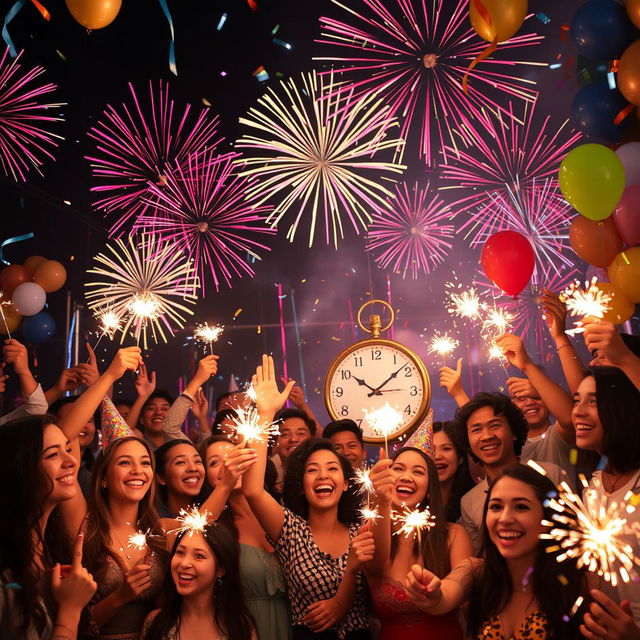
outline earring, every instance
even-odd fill
[[[222,586],[223,578],[222,576],[218,576],[215,581],[215,585],[217,589],[218,588]]]

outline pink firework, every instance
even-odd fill
[[[443,261],[452,245],[450,241],[454,235],[454,226],[442,222],[451,218],[450,210],[438,193],[430,193],[430,183],[423,189],[419,189],[416,182],[411,192],[406,183],[395,186],[395,198],[389,201],[388,209],[380,209],[375,213],[368,230],[367,250],[372,252],[378,265],[383,269],[391,268],[394,273],[402,273],[403,279],[409,272],[415,280],[421,271],[428,274],[434,268]]]
[[[257,251],[269,251],[268,247],[252,238],[261,235],[273,235],[277,231],[265,225],[265,219],[273,209],[270,205],[254,206],[245,194],[254,181],[234,175],[233,168],[241,154],[231,153],[218,156],[212,149],[199,154],[189,156],[183,165],[166,169],[163,187],[149,184],[150,196],[149,203],[158,209],[157,215],[144,215],[139,218],[136,227],[140,227],[177,244],[194,262],[195,272],[199,274],[203,292],[207,272],[211,276],[217,291],[222,280],[229,286],[233,277],[253,276],[254,272],[247,260],[260,259]]]
[[[318,42],[331,46],[336,53],[314,59],[340,63],[342,76],[355,91],[354,98],[371,93],[381,96],[392,108],[392,113],[402,117],[400,138],[407,140],[417,137],[419,128],[419,154],[429,166],[434,164],[437,152],[450,150],[445,145],[456,146],[454,131],[471,117],[480,117],[482,109],[511,115],[501,106],[506,96],[527,102],[535,101],[534,81],[517,76],[519,67],[526,64],[538,64],[507,59],[514,49],[539,44],[543,37],[535,34],[519,35],[500,45],[494,56],[485,60],[469,73],[468,97],[462,90],[462,80],[470,63],[488,46],[470,26],[467,0],[423,0],[419,3],[402,0],[352,0],[349,7],[340,0],[332,0],[335,4],[348,13],[350,22],[324,17],[320,18],[322,33]],[[397,147],[398,158],[403,158],[404,147]]]
[[[120,111],[109,104],[105,110],[103,119],[91,128],[88,135],[97,142],[96,154],[89,157],[93,174],[102,183],[90,189],[101,194],[101,198],[94,203],[94,207],[108,215],[113,214],[119,216],[110,229],[110,235],[117,237],[125,233],[128,223],[135,222],[138,216],[153,213],[155,205],[151,197],[150,184],[164,185],[167,168],[184,162],[189,155],[220,144],[223,139],[217,132],[219,118],[204,108],[197,116],[191,117],[191,106],[187,105],[182,113],[178,115],[173,100],[169,98],[169,86],[161,81],[156,91],[153,83],[149,82],[149,101],[146,105],[141,101],[130,82],[131,103],[122,102]]]
[[[552,271],[558,276],[563,268],[572,267],[574,263],[567,254],[571,255],[568,232],[573,212],[572,208],[563,198],[553,179],[547,179],[538,184],[534,179],[529,189],[516,190],[507,184],[506,194],[496,191],[488,194],[489,201],[478,208],[461,227],[459,232],[468,227],[467,236],[473,235],[472,246],[483,245],[492,234],[502,230],[514,230],[527,237],[533,247],[536,259],[532,280],[534,284],[545,281]]]
[[[476,209],[480,212],[484,211],[487,219],[491,216],[492,196],[497,193],[507,196],[509,190],[516,191],[529,188],[534,182],[549,178],[553,186],[557,186],[557,173],[561,162],[566,154],[581,138],[581,134],[573,131],[566,120],[557,130],[550,123],[550,116],[546,116],[540,125],[536,126],[534,120],[535,104],[526,107],[522,119],[517,118],[510,104],[508,117],[485,115],[474,123],[466,120],[460,130],[459,144],[445,149],[445,162],[441,167],[441,177],[452,184],[442,189],[461,190],[464,195],[451,205],[455,214]],[[461,231],[475,223],[473,217],[461,227]]]
[[[19,63],[22,52],[12,62],[9,56],[9,49],[6,49],[0,61],[0,166],[5,175],[10,176],[16,181],[26,180],[26,173],[32,168],[42,175],[41,167],[45,158],[55,159],[50,150],[58,146],[57,140],[63,140],[61,136],[55,134],[43,127],[63,121],[63,118],[52,113],[62,107],[65,103],[43,103],[40,98],[57,90],[57,86],[51,83],[39,85],[34,82],[46,70],[38,66],[23,72]]]

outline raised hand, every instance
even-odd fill
[[[54,387],[55,391],[59,397],[68,391],[72,391],[78,388],[81,384],[80,377],[80,373],[77,367],[72,367],[63,370],[60,375]]]
[[[558,296],[547,289],[545,289],[540,301],[544,314],[544,318],[550,333],[554,340],[565,337],[566,323],[566,310],[565,306],[560,300]]]
[[[369,472],[369,477],[372,483],[378,504],[383,504],[387,505],[391,503],[395,481],[394,476],[390,469],[392,461],[385,457],[385,449],[381,448],[378,462],[376,462]]]
[[[440,386],[445,388],[449,394],[454,397],[458,394],[463,391],[461,378],[462,374],[462,366],[463,358],[458,358],[455,370],[445,366],[441,367],[440,372]]]
[[[135,371],[140,367],[144,365],[141,354],[141,349],[138,347],[129,347],[118,350],[113,360],[106,371],[114,381],[119,379],[128,370]]]
[[[118,598],[121,602],[126,603],[131,602],[150,588],[151,584],[150,570],[152,566],[143,563],[136,565],[125,574],[125,577],[117,591]]]
[[[299,409],[304,410],[306,407],[306,403],[303,390],[301,387],[294,383],[289,394],[289,399],[293,405]],[[283,376],[280,379],[283,384],[286,387],[290,380]]]
[[[88,388],[96,382],[100,376],[98,369],[96,356],[90,344],[86,343],[85,345],[89,355],[88,362],[78,364],[75,368],[79,374],[80,384]]]
[[[437,604],[442,599],[441,581],[436,575],[417,564],[413,564],[403,583],[409,597],[413,602],[428,606]]]
[[[147,398],[156,390],[156,374],[154,370],[150,375],[146,366],[143,361],[139,367],[135,383],[135,387],[138,397]]]
[[[625,344],[616,328],[611,322],[599,321],[585,324],[584,329],[584,337],[585,343],[590,352],[595,353],[595,357],[590,363],[591,367],[599,365],[622,367],[629,359],[634,357],[634,355]]]
[[[3,348],[3,358],[5,363],[13,365],[14,372],[18,375],[30,373],[28,359],[28,353],[26,347],[16,339],[6,339]]]
[[[54,566],[51,579],[51,588],[52,594],[60,610],[80,614],[81,610],[88,604],[97,589],[97,585],[92,576],[82,565],[82,559],[84,535],[80,533],[75,542],[73,551],[72,564],[69,572],[65,571],[65,576],[63,577],[63,569],[59,563]]]
[[[289,381],[282,392],[279,391],[277,386],[274,362],[272,356],[262,355],[262,364],[257,367],[256,373],[252,378],[252,385],[256,393],[256,406],[259,414],[271,418],[279,409],[283,407],[295,383],[292,379]]]
[[[372,560],[375,553],[375,545],[373,533],[371,532],[369,522],[360,527],[358,534],[352,540],[350,546],[348,560],[348,565],[355,569]]]
[[[619,606],[601,591],[595,589],[590,592],[593,600],[589,608],[589,612],[584,615],[583,623],[580,627],[580,631],[584,637],[590,640],[640,640],[640,629],[635,623],[631,611],[629,601],[623,601]]]
[[[199,386],[207,382],[212,376],[216,375],[218,368],[217,362],[220,357],[216,355],[208,355],[199,361],[198,368],[194,377],[194,381]]]
[[[253,449],[245,448],[245,443],[243,442],[236,445],[228,451],[224,458],[224,467],[222,479],[223,484],[232,489],[237,485],[238,481],[244,474],[257,460],[257,452]]]
[[[514,397],[517,396],[534,396],[538,395],[536,390],[529,380],[525,378],[511,377],[507,379],[507,388],[510,396]]]
[[[518,336],[514,334],[503,334],[496,339],[496,343],[501,349],[510,364],[523,371],[531,362],[530,358],[524,346],[522,339]]]
[[[191,410],[194,416],[198,421],[200,428],[208,428],[208,414],[209,404],[206,396],[201,388],[199,388],[195,396],[195,401],[192,406]]]

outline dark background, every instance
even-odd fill
[[[0,178],[0,207],[2,238],[33,231],[37,237],[4,250],[13,263],[38,253],[66,264],[69,275],[64,290],[48,295],[49,311],[59,324],[55,338],[33,350],[38,375],[45,385],[52,384],[65,362],[65,313],[67,290],[74,301],[83,303],[83,286],[93,257],[104,248],[107,236],[103,214],[92,211],[91,174],[85,155],[94,149],[86,133],[108,104],[118,105],[128,94],[127,83],[132,81],[140,94],[147,91],[148,81],[163,78],[171,83],[172,95],[180,109],[189,101],[197,111],[205,98],[220,115],[228,145],[241,134],[237,119],[249,109],[268,86],[276,86],[280,78],[320,67],[311,57],[318,54],[319,16],[343,17],[344,13],[326,0],[259,0],[256,12],[243,0],[225,2],[169,0],[176,31],[177,78],[168,70],[169,27],[157,0],[125,0],[115,23],[91,34],[72,19],[62,0],[44,0],[53,18],[47,24],[29,2],[9,26],[17,50],[24,49],[23,64],[45,66],[47,79],[60,85],[55,99],[66,103],[61,133],[65,139],[55,153],[57,161],[45,163],[43,179],[33,170],[24,185]],[[305,382],[309,402],[322,422],[325,418],[321,395],[325,371],[335,355],[355,339],[366,337],[350,323],[348,302],[354,313],[370,295],[387,298],[387,277],[364,251],[364,238],[347,229],[347,236],[337,250],[318,241],[308,250],[304,233],[291,245],[282,233],[267,242],[272,248],[255,267],[256,278],[236,280],[232,289],[207,287],[207,295],[197,303],[194,320],[223,323],[227,328],[216,350],[221,356],[219,376],[209,392],[213,396],[227,389],[231,373],[247,381],[261,351],[272,352],[281,367],[282,356],[276,283],[283,285],[289,376]],[[426,354],[424,343],[433,329],[453,328],[445,309],[443,285],[455,271],[470,282],[479,265],[479,250],[471,250],[459,235],[447,260],[430,275],[414,281],[391,273],[390,286],[396,311],[395,338],[418,350],[431,371],[436,419],[449,418],[454,405],[437,386],[437,362]],[[550,63],[572,56],[570,44],[561,38],[562,26],[569,21],[579,1],[530,1],[531,13],[543,12],[551,19],[547,25],[533,16],[522,29],[546,35],[543,44],[516,54],[518,58]],[[529,67],[525,73],[537,81],[540,95],[535,117],[541,121],[549,113],[556,127],[566,119],[577,84],[575,63],[572,68]],[[192,323],[166,345],[150,346],[146,354],[151,368],[158,371],[159,386],[178,391],[178,376],[190,374],[198,353],[185,339],[193,329]],[[474,364],[464,375],[469,391],[504,385],[504,371],[497,363],[488,363],[472,339],[468,346],[458,351]],[[438,187],[438,169],[427,172],[422,162],[408,154],[407,183],[428,178]],[[293,290],[301,329],[301,345],[296,342],[291,303]],[[97,328],[87,309],[82,314],[81,331],[84,336]],[[294,46],[290,52],[272,42],[272,29],[279,24],[278,37]],[[259,83],[251,73],[262,64],[270,75],[268,83]],[[117,347],[102,340],[99,350],[101,359],[107,360]],[[133,378],[126,379],[119,393],[131,396]],[[223,12],[229,14],[223,30],[215,30]],[[534,354],[539,361],[546,361],[545,354]],[[463,343],[469,334],[460,330]],[[573,256],[582,272],[585,266]],[[3,12],[13,3],[4,1]]]

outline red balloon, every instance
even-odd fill
[[[533,272],[535,261],[533,249],[526,237],[515,231],[508,230],[498,232],[490,237],[484,245],[481,257],[481,261],[486,274],[494,284],[506,293],[515,297],[519,294],[529,281]]]

